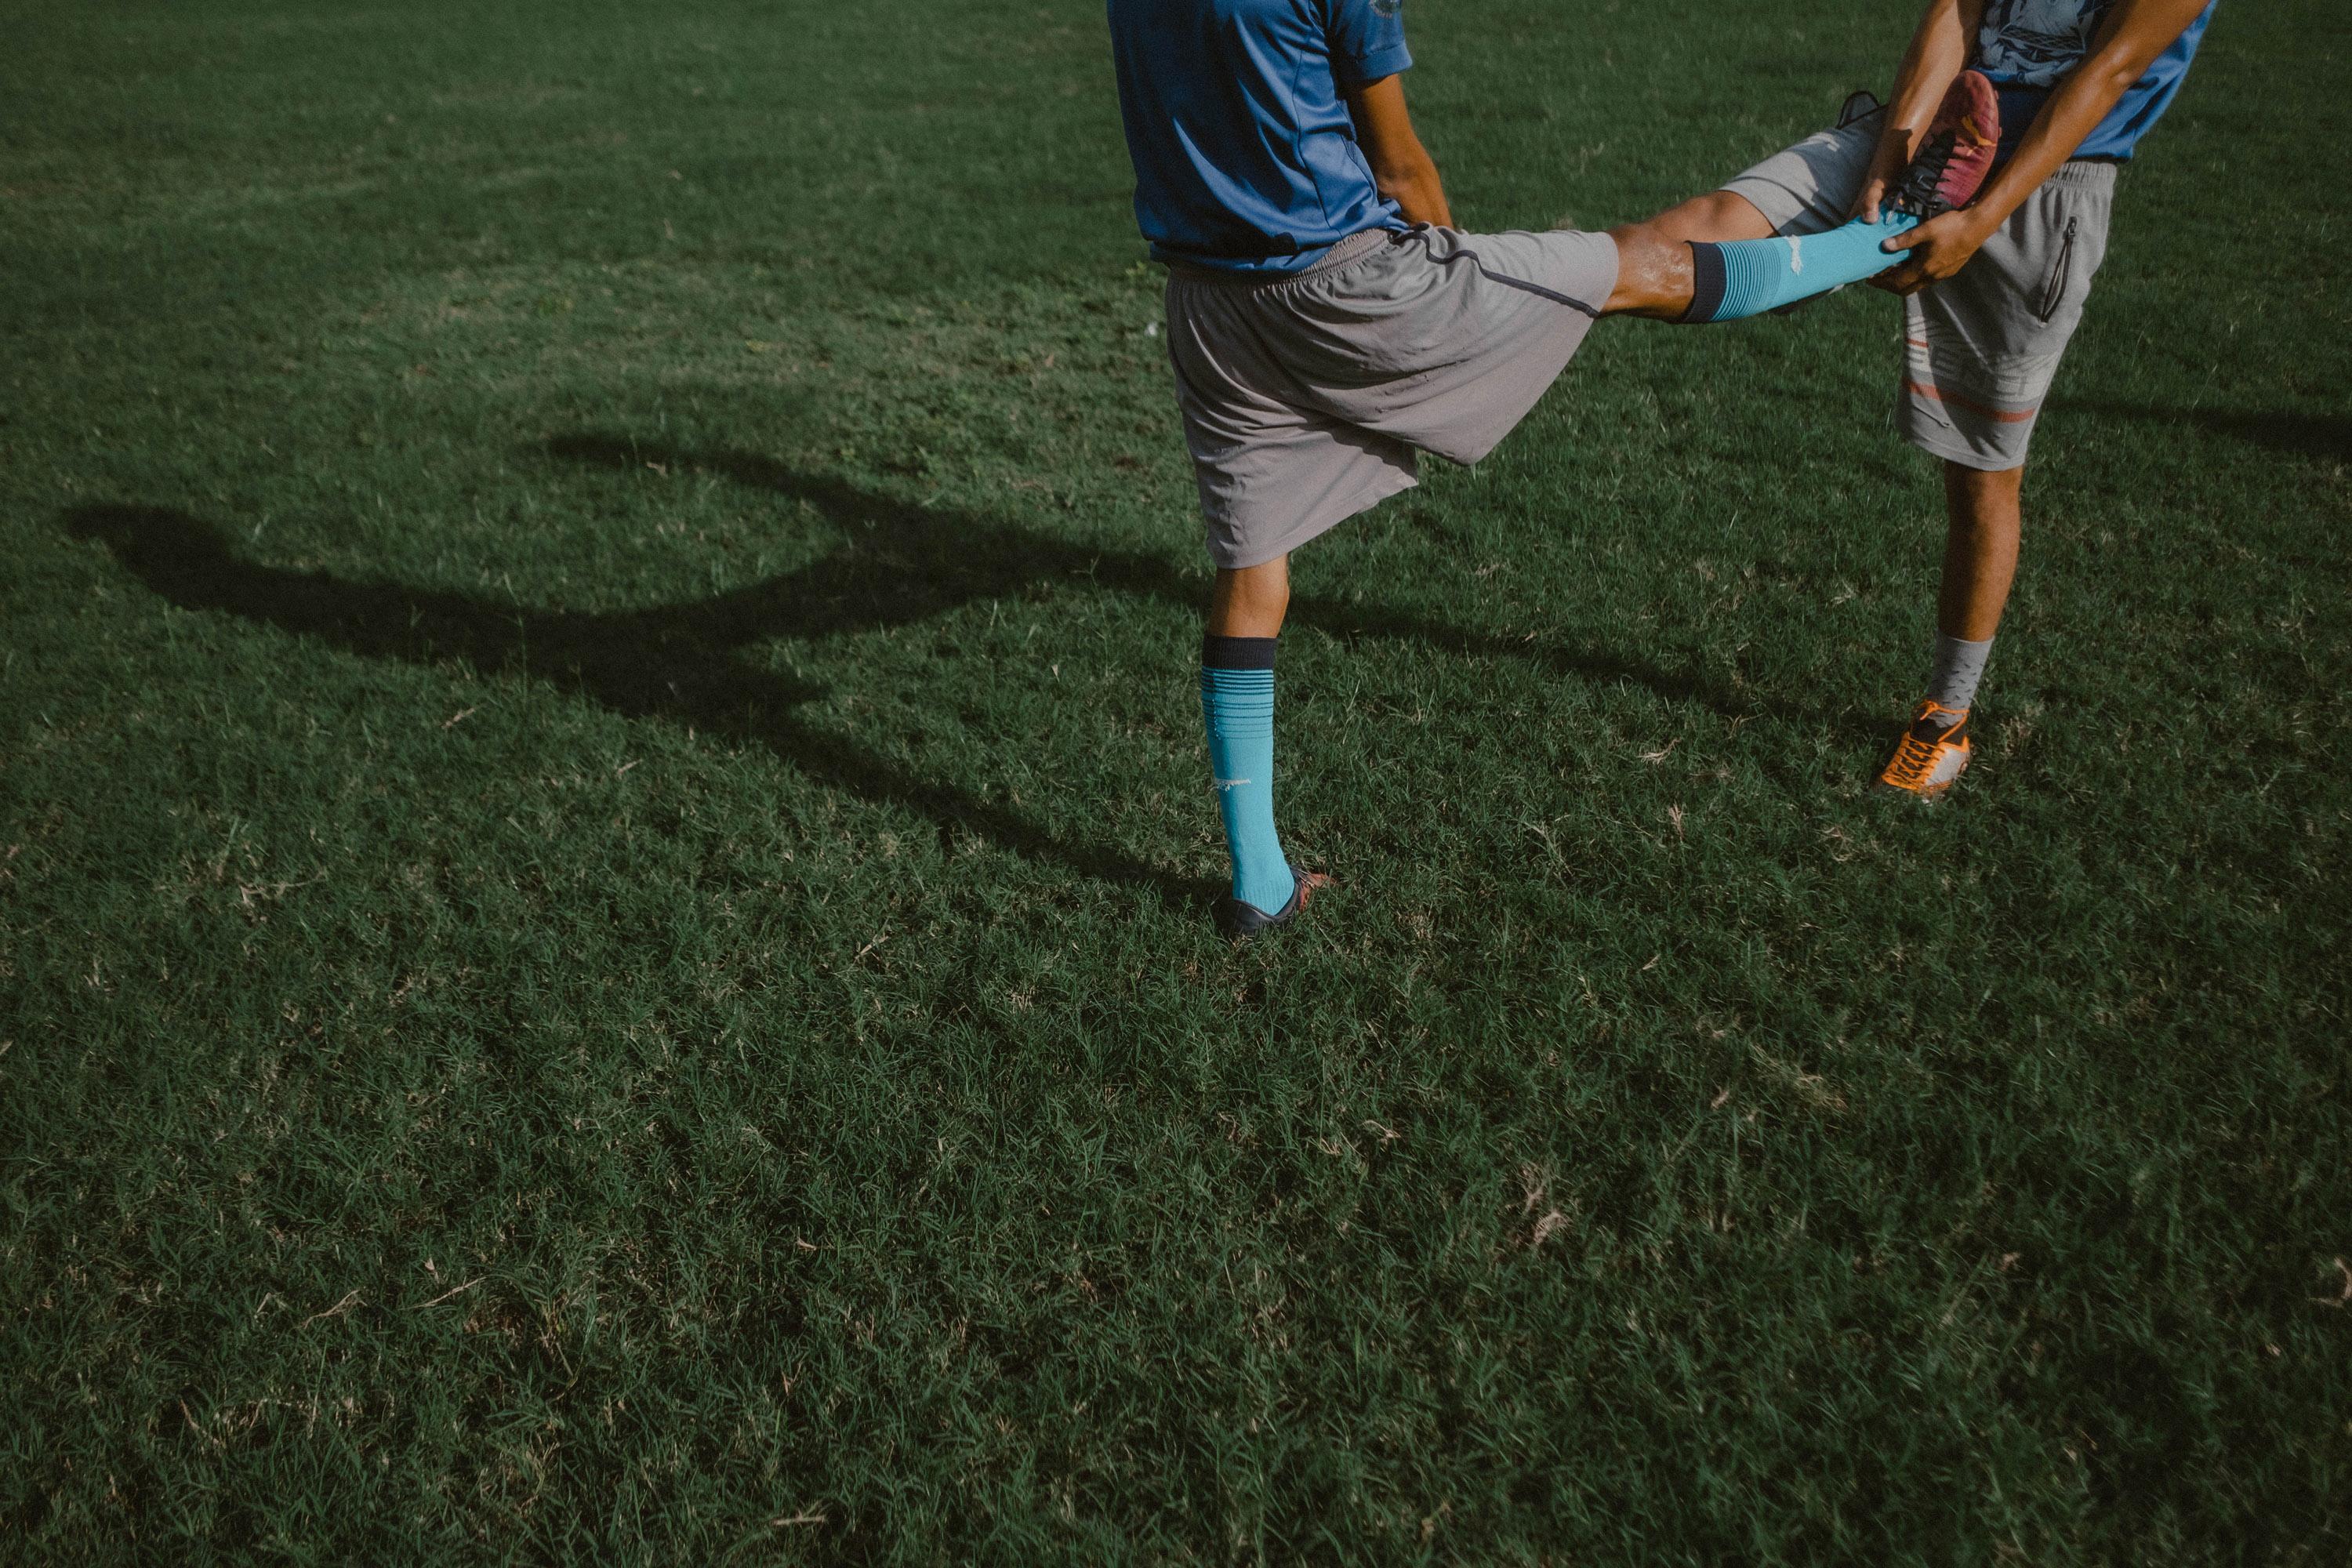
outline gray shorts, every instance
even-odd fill
[[[1956,275],[1906,299],[1906,367],[1897,405],[1897,420],[1909,441],[1933,455],[1978,470],[2006,470],[2024,464],[2033,426],[2105,252],[2116,170],[2113,163],[2079,160],[2062,164]],[[1753,203],[1780,233],[1813,233],[1842,224],[1865,177],[1883,122],[1883,110],[1808,138],[1745,172],[1724,186]]]
[[[1406,233],[1368,232],[1344,241],[1310,270],[1269,280],[1189,267],[1171,268],[1166,291],[1169,349],[1213,557],[1219,567],[1241,568],[1273,560],[1413,483],[1418,451],[1467,464],[1486,455],[1528,412],[1572,356],[1616,284],[1617,247],[1605,235],[1570,231],[1477,235],[1423,226]]]

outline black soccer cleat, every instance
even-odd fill
[[[1279,910],[1269,913],[1252,904],[1228,895],[1219,898],[1216,921],[1221,931],[1230,938],[1244,939],[1292,923],[1318,892],[1334,885],[1332,879],[1326,875],[1302,870],[1293,865],[1294,887],[1292,894]]]

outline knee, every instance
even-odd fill
[[[1956,528],[2015,528],[2020,523],[2023,466],[1990,471],[1947,460],[1943,466],[1949,519]]]
[[[1943,465],[1946,490],[1957,508],[1964,504],[1971,510],[2016,505],[2022,490],[2023,465],[2003,469],[1983,469],[1947,459]]]
[[[1232,592],[1236,599],[1260,608],[1286,605],[1289,596],[1286,556],[1254,566],[1233,571],[1230,577]]]
[[[1278,634],[1290,597],[1286,557],[1250,567],[1219,570],[1213,593],[1208,628],[1213,635],[1248,637],[1271,637]]]
[[[1677,242],[1709,241],[1764,237],[1771,235],[1774,227],[1747,198],[1729,191],[1717,190],[1687,200],[1635,226],[1650,230],[1658,240]]]

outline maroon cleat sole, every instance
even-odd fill
[[[1964,70],[1954,79],[1930,123],[1916,156],[1896,182],[1892,204],[1924,222],[1972,202],[1990,173],[2000,136],[1999,97],[1992,84],[1980,71]]]

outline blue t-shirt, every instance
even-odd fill
[[[1126,137],[1136,174],[1135,212],[1155,258],[1244,271],[1285,273],[1307,268],[1338,241],[1368,229],[1401,226],[1395,205],[1380,195],[1342,93],[1409,68],[1399,0],[1107,0]]]
[[[1987,0],[1978,38],[1977,65],[2000,91],[2002,129],[2000,156],[2005,158],[2023,136],[2056,82],[2081,64],[2114,0]],[[2077,157],[2131,158],[2138,140],[2158,121],[2177,93],[2219,1],[2212,0],[2124,95],[2073,155]]]

